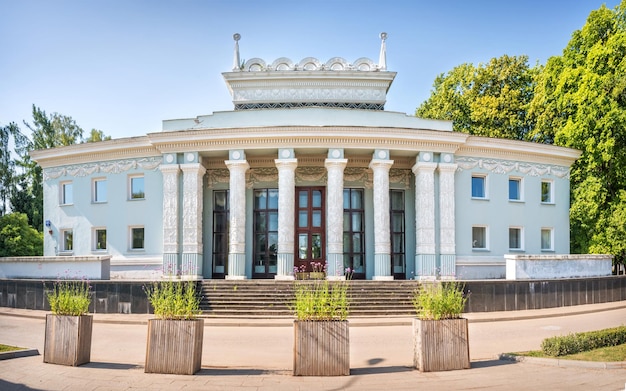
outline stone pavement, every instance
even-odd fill
[[[94,314],[91,363],[78,367],[68,367],[43,363],[42,355],[0,360],[0,390],[295,390],[407,390],[411,389],[438,390],[599,390],[626,391],[626,369],[601,369],[591,366],[571,366],[559,367],[543,363],[498,360],[499,353],[538,349],[542,340],[550,336],[617,326],[626,324],[626,302],[611,303],[542,310],[465,314],[469,320],[471,370],[423,373],[412,369],[412,339],[410,318],[350,318],[351,375],[346,377],[291,377],[293,338],[290,319],[206,319],[205,324],[202,371],[193,376],[145,374],[143,368],[147,330],[146,323],[151,315]],[[45,312],[0,308],[0,343],[38,349],[43,354]]]

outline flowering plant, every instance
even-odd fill
[[[322,263],[323,262],[312,262],[311,264],[313,272],[320,273],[326,273],[327,268],[327,264],[326,262]]]
[[[196,292],[196,287],[195,283],[191,281],[183,282],[176,282],[168,279],[167,281],[155,282],[150,286],[144,288],[148,299],[154,309],[154,314],[160,319],[166,319],[189,320],[194,318],[201,313],[200,306],[200,298]]]
[[[84,280],[62,280],[54,283],[53,287],[51,291],[46,292],[46,296],[52,312],[58,315],[65,315],[78,316],[87,314],[91,300],[90,290],[91,288],[88,281]]]

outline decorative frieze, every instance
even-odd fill
[[[560,178],[569,178],[569,168],[563,166],[551,165],[523,162],[505,160],[464,157],[455,157],[458,164],[458,170],[460,171],[473,169],[477,167],[497,174],[507,174],[514,171],[531,176],[542,176],[551,175]]]
[[[89,163],[77,165],[49,168],[43,170],[43,176],[44,180],[56,179],[63,176],[83,177],[99,173],[116,174],[139,168],[145,170],[156,170],[160,165],[162,161],[162,157],[152,157],[133,159],[129,159],[113,161],[108,161],[97,163]]]

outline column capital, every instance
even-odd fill
[[[173,173],[178,174],[180,171],[180,165],[176,164],[172,164],[164,165],[163,164],[159,166],[160,171],[163,173]]]
[[[429,162],[417,162],[412,168],[412,172],[416,175],[420,172],[434,172],[438,165],[437,163]]]
[[[206,168],[200,163],[188,163],[184,164],[180,164],[180,167],[183,172],[191,172],[196,171],[203,174],[206,172]]]
[[[275,159],[275,164],[278,169],[284,168],[287,169],[291,169],[295,170],[297,168],[298,160],[294,158],[295,159]]]
[[[394,162],[393,160],[372,159],[369,164],[369,168],[373,170],[378,169],[384,169],[385,171],[389,171],[392,166]]]
[[[324,164],[327,169],[335,167],[343,170],[346,166],[348,162],[348,159],[327,159],[329,158],[325,159]]]
[[[238,169],[242,169],[246,170],[250,167],[248,162],[246,161],[248,160],[227,160],[226,159],[225,164],[229,170]]]
[[[458,164],[454,163],[439,163],[438,166],[438,171],[443,172],[454,172],[457,170],[458,166]]]

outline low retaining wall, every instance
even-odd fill
[[[612,272],[612,264],[613,256],[609,255],[593,255],[589,254],[577,255],[517,255],[505,254],[506,266],[506,280],[529,279],[537,279],[539,280],[561,278],[581,278],[611,276]]]
[[[66,256],[44,257],[6,257],[0,258],[0,278],[17,279],[15,278],[34,279],[46,279],[73,278],[93,280],[106,280],[110,279],[110,265],[111,255],[104,256]]]

